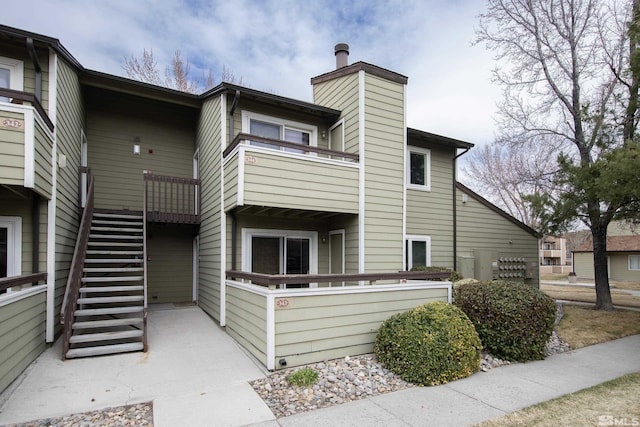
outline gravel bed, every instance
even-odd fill
[[[250,383],[277,418],[357,400],[368,397],[409,388],[414,386],[388,370],[378,362],[372,353],[354,357],[348,357],[307,365],[319,373],[319,380],[312,387],[299,387],[288,384],[287,376],[304,367],[299,367],[281,370],[272,373],[267,377]],[[550,355],[570,351],[570,346],[560,338],[554,331],[547,345],[546,354]],[[492,356],[483,351],[479,369],[484,372],[511,363]]]
[[[146,402],[144,403],[115,407],[60,417],[44,419],[17,424],[10,424],[6,427],[107,427],[142,426],[153,427],[153,406],[152,402]]]

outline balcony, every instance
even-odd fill
[[[196,179],[184,178],[170,176],[156,175],[149,173],[144,173],[144,210],[147,222],[183,224],[200,225],[200,181]]]
[[[54,126],[40,103],[33,94],[7,89],[0,89],[0,154],[0,184],[19,186],[32,189],[47,199],[51,198],[52,190],[52,168],[55,161],[52,157],[53,143],[53,132]]]
[[[356,154],[303,145],[245,134],[239,134],[224,152],[224,167],[225,211],[241,206],[255,206],[327,212],[357,214],[359,205],[359,156]]]
[[[546,258],[561,258],[562,252],[561,250],[543,250],[543,257]]]

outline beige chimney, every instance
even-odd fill
[[[340,43],[335,45],[336,67],[337,70],[348,65],[349,45],[345,43]]]

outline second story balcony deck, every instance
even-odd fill
[[[52,169],[54,162],[52,155],[54,138],[53,134],[54,126],[41,104],[33,94],[9,89],[0,89],[0,184],[19,186],[32,189],[45,198],[50,198],[52,191]]]
[[[343,152],[267,138],[263,138],[247,134],[239,134],[223,153],[224,163],[225,210],[247,205],[358,214],[359,182],[359,154]]]

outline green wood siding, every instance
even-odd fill
[[[41,287],[37,293],[3,304],[2,300],[7,298],[6,294],[0,297],[0,335],[0,392],[4,390],[32,362],[45,350],[45,321],[46,299],[45,287]]]
[[[618,252],[614,253],[610,253],[610,279],[616,281],[625,281],[640,282],[640,270],[629,270],[629,256],[633,255],[640,256],[640,252]]]
[[[398,84],[367,74],[365,80],[365,193],[365,271],[396,271],[403,269],[403,208],[405,141],[404,104],[404,85]]]
[[[447,301],[447,289],[402,290],[381,292],[375,292],[375,286],[371,286],[371,293],[363,293],[285,297],[290,302],[286,308],[278,308],[276,297],[275,320],[275,366],[279,367],[277,361],[285,357],[289,367],[335,358],[372,352],[376,334],[381,323],[392,315],[432,301]]]
[[[224,207],[225,211],[229,211],[237,206],[238,188],[238,176],[239,170],[238,168],[239,154],[237,151],[233,156],[227,159],[224,165]]]
[[[316,161],[312,159],[303,159],[247,150],[244,158],[250,157],[252,162],[245,161],[244,168],[244,205],[266,206],[346,213],[358,213],[358,168],[326,162]]]
[[[143,171],[147,170],[159,175],[165,175],[189,178],[193,177],[193,157],[195,150],[195,111],[186,107],[180,107],[130,96],[89,89],[87,96],[91,100],[87,114],[88,164],[95,178],[95,204],[97,208],[142,210],[143,196]],[[140,144],[140,155],[133,155],[133,144]]]
[[[267,332],[266,307],[266,297],[261,295],[256,294],[243,289],[227,286],[226,291],[226,331],[265,366],[267,364],[266,347]]]
[[[530,269],[533,273],[533,278],[524,281],[537,287],[539,283],[539,262],[538,239],[512,222],[482,204],[470,196],[464,204],[462,200],[463,192],[458,188],[457,193],[457,256],[473,257],[477,260],[483,258],[482,253],[493,253],[498,257],[524,257]]]
[[[453,152],[435,149],[430,149],[431,167],[431,191],[424,191],[407,188],[406,233],[410,235],[431,236],[431,265],[453,268],[453,218],[452,205],[453,201],[452,164]]]
[[[214,318],[220,320],[220,299],[221,251],[224,241],[221,235],[222,231],[221,214],[221,176],[222,154],[221,104],[223,96],[207,100],[202,108],[197,129],[197,139],[199,158],[199,176],[201,180],[201,220],[199,244],[198,303],[202,309]]]
[[[53,141],[50,136],[49,130],[40,121],[35,120],[34,128],[35,146],[35,156],[34,160],[35,164],[35,180],[34,185],[37,192],[50,200],[52,191],[52,171],[53,161],[52,157]]]
[[[56,241],[55,290],[55,319],[54,323],[56,331],[60,331],[59,314],[75,245],[79,223],[80,211],[78,196],[79,188],[80,149],[81,131],[84,127],[84,108],[79,80],[75,70],[62,59],[58,57],[57,96],[57,110],[56,137],[58,154],[66,155],[67,167],[57,169]]]
[[[148,228],[147,240],[148,260],[147,264],[148,280],[148,299],[149,303],[189,302],[193,300],[193,239],[190,233],[180,226],[157,226],[153,225]]]
[[[20,129],[16,129],[4,127],[0,127],[0,157],[0,184],[24,186],[24,145],[25,137],[24,124],[26,126],[24,114],[16,112],[4,111],[0,110],[0,119],[13,119],[22,121],[24,126]]]

